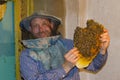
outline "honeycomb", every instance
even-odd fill
[[[83,28],[77,27],[75,30],[74,37],[73,42],[74,40],[74,47],[77,47],[79,49],[80,53],[80,59],[77,61],[76,66],[79,68],[83,68],[88,66],[96,56],[99,52],[100,48],[100,43],[101,43],[99,39],[101,34],[103,33],[104,26],[103,25],[98,23],[91,19],[92,20],[87,20],[87,27]]]

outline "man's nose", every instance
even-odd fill
[[[45,30],[43,26],[40,26],[39,29],[40,32],[43,32]]]

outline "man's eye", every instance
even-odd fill
[[[41,24],[44,26],[45,25],[49,25],[46,23]]]

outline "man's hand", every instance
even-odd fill
[[[107,29],[104,29],[104,30],[103,34],[100,35],[101,47],[100,53],[104,55],[105,55],[105,54],[110,43],[110,37]]]
[[[80,57],[79,50],[76,48],[71,49],[68,53],[67,53],[64,55],[65,61],[63,65],[63,67],[66,73],[67,73],[73,68]]]

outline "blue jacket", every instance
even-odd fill
[[[20,58],[20,66],[21,76],[26,80],[80,80],[79,69],[76,67],[75,67],[72,69],[71,70],[68,74],[66,74],[62,66],[63,65],[59,65],[58,67],[52,69],[48,69],[48,70],[44,67],[43,62],[42,62],[39,60],[37,60],[30,56],[29,53],[30,49],[24,49],[26,50],[22,51]],[[105,63],[107,58],[107,54],[103,56],[103,55],[99,53],[89,66],[86,68],[87,70],[95,72],[101,69],[101,68]],[[67,50],[69,50],[73,48],[73,41],[68,39],[60,39],[59,41],[64,45]]]

